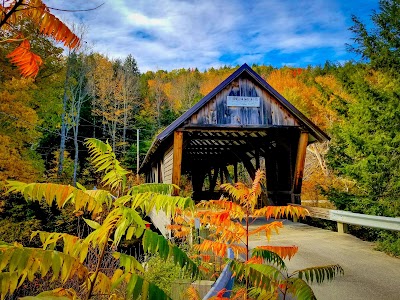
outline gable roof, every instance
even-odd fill
[[[212,99],[227,86],[245,72],[266,90],[285,108],[300,121],[298,122],[303,125],[315,139],[321,142],[330,140],[329,136],[324,132],[281,95],[258,74],[245,63],[222,82],[213,90],[178,118],[163,130],[156,138],[153,142],[141,166],[142,167],[146,164],[151,154],[154,153],[159,144],[168,137],[178,128],[194,114],[200,110],[204,105]]]

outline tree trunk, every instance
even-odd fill
[[[61,176],[63,170],[64,156],[66,140],[68,130],[66,122],[66,114],[68,98],[67,92],[71,66],[70,65],[71,63],[70,58],[71,52],[69,52],[67,63],[66,78],[64,84],[63,106],[62,114],[61,119],[62,122],[61,127],[61,134],[60,149],[58,167],[58,176]]]

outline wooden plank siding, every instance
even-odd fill
[[[172,183],[172,179],[173,159],[173,148],[172,146],[165,152],[163,160],[164,161],[163,166],[163,183],[167,183],[170,184]]]
[[[288,111],[267,91],[253,81],[246,78],[239,78],[225,88],[206,104],[196,113],[192,115],[186,124],[207,125],[260,125],[283,126],[299,126],[298,122],[292,114]],[[261,101],[260,107],[247,107],[227,106],[227,96],[260,97]]]

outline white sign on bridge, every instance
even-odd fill
[[[227,96],[227,106],[231,106],[248,107],[260,107],[260,97],[255,97],[235,96]]]

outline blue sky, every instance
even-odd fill
[[[351,15],[355,14],[363,21],[368,23],[373,9],[378,9],[378,0],[206,0],[94,0],[90,1],[74,0],[64,1],[44,0],[48,6],[63,9],[83,9],[93,7],[105,2],[101,7],[94,11],[80,12],[71,12],[53,11],[53,13],[69,24],[83,22],[87,27],[86,39],[94,51],[99,52],[111,58],[124,58],[130,53],[137,61],[141,72],[163,69],[167,70],[196,67],[202,70],[212,67],[219,67],[224,65],[263,64],[279,67],[285,65],[300,67],[323,64],[327,61],[341,63],[357,57],[347,52],[345,44],[351,42],[352,33],[347,29],[352,25]]]

